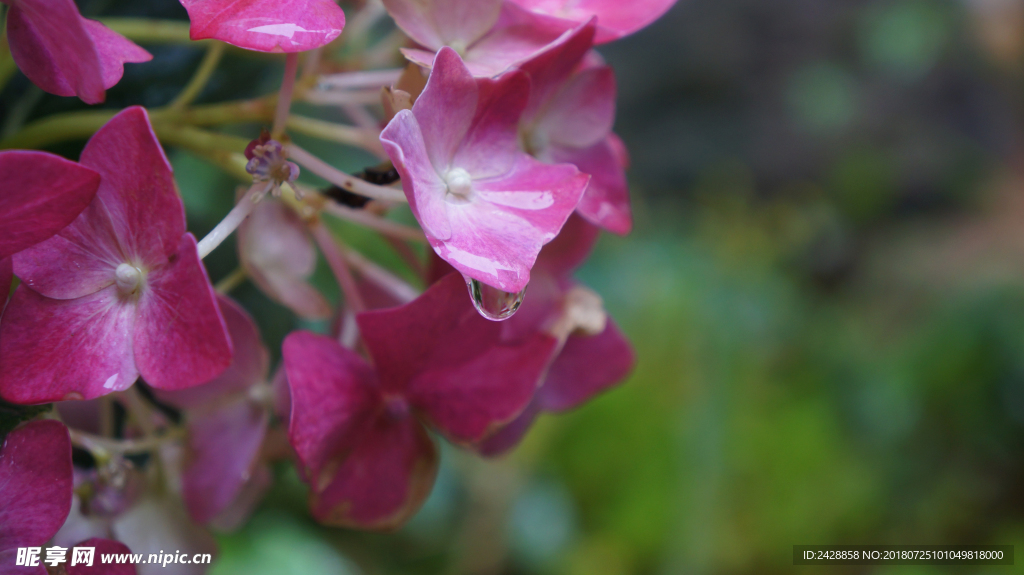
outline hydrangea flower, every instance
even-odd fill
[[[590,20],[593,16],[598,16],[598,26],[597,43],[602,44],[627,36],[649,25],[666,13],[676,2],[676,0],[635,0],[628,2],[620,0],[508,0],[536,13],[553,16],[581,23]]]
[[[345,14],[334,0],[252,0],[241,2],[234,0],[180,0],[191,20],[190,34],[191,40],[216,39],[245,49],[264,52],[300,52],[314,49],[328,44],[340,35],[345,25]]]
[[[251,394],[255,386],[267,381],[270,358],[255,324],[247,312],[231,300],[221,295],[219,299],[220,308],[227,324],[234,348],[234,356],[231,366],[213,381],[186,390],[157,392],[157,396],[166,403],[184,410],[189,432],[189,455],[182,474],[182,497],[192,519],[199,524],[214,524],[229,531],[245,518],[270,484],[270,470],[260,458],[260,452],[267,431],[269,414],[263,402]]]
[[[51,237],[72,222],[92,201],[99,186],[100,176],[93,170],[48,153],[32,151],[0,151],[0,181],[4,182],[4,191],[0,193],[0,229],[5,230],[0,236],[0,312],[6,301],[13,276],[12,255]]]
[[[150,61],[153,57],[145,50],[99,23],[82,17],[73,0],[1,0],[10,7],[7,13],[7,35],[12,57],[25,75],[43,91],[62,96],[77,96],[88,104],[97,104],[105,101],[105,90],[116,84],[122,78],[124,62],[137,63]]]
[[[284,360],[291,391],[292,408],[289,434],[312,488],[311,505],[314,516],[325,523],[371,528],[393,528],[411,516],[429,493],[437,468],[437,453],[423,425],[427,424],[456,444],[471,445],[516,417],[527,407],[556,344],[555,338],[541,333],[512,344],[501,341],[501,325],[481,318],[465,296],[464,280],[454,272],[434,285],[418,299],[404,306],[360,314],[357,320],[374,365],[328,338],[301,332],[290,335],[284,345]]]
[[[384,0],[385,6],[400,28],[423,48],[406,48],[401,51],[409,60],[427,68],[432,66],[436,53],[447,45],[461,55],[473,76],[492,77],[529,58],[560,38],[577,23],[529,11],[505,0]]]
[[[445,47],[438,52],[427,86],[411,110],[401,110],[382,132],[381,141],[399,173],[412,210],[437,254],[467,276],[512,294],[523,290],[530,280],[530,270],[542,246],[553,239],[579,202],[590,178],[570,164],[548,165],[533,158],[519,149],[518,124],[529,94],[530,84],[525,74],[514,70],[495,79],[474,79],[455,50]]]
[[[540,160],[550,163],[569,163],[591,176],[589,185],[576,211],[592,222],[614,233],[625,235],[632,230],[632,216],[624,163],[620,158],[621,141],[612,133],[615,117],[617,93],[614,71],[591,51],[595,27],[591,23],[574,31],[566,41],[550,47],[519,67],[531,77],[530,100],[520,122],[521,142],[524,149]]]
[[[186,232],[183,206],[175,188],[171,168],[153,132],[144,109],[136,107],[122,111],[94,135],[82,152],[81,163],[101,174],[101,183],[93,203],[70,225],[54,237],[14,256],[14,271],[23,281],[9,302],[0,329],[0,395],[9,401],[28,404],[75,398],[92,398],[131,387],[140,374],[157,389],[183,389],[212,379],[227,368],[231,360],[231,343],[212,288],[197,253],[195,238]]]

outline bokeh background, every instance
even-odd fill
[[[220,538],[221,554],[212,574],[563,574],[574,575],[784,573],[1004,573],[1013,567],[990,569],[792,567],[792,545],[835,543],[1003,543],[1024,546],[1024,1],[1008,0],[682,0],[666,17],[641,33],[599,49],[618,73],[621,100],[617,130],[630,148],[637,231],[627,238],[605,237],[579,277],[603,295],[608,308],[634,342],[641,361],[629,381],[572,414],[542,419],[514,455],[491,463],[448,449],[436,490],[421,513],[397,534],[366,534],[318,527],[305,513],[304,488],[288,465],[279,466],[273,492],[246,529]],[[167,104],[187,81],[203,54],[193,46],[159,45],[154,63],[129,67],[125,80],[110,92],[108,106]],[[229,211],[236,183],[193,154],[170,150],[194,232],[202,234]],[[200,99],[209,102],[268,93],[280,84],[280,61],[232,52]],[[36,117],[80,107],[76,101],[42,95],[19,76],[2,92],[3,136]],[[88,0],[79,3],[87,15],[185,18],[175,0]],[[234,294],[256,315],[271,347],[302,323],[246,285]],[[373,162],[352,150],[302,142],[352,172]],[[336,231],[377,258],[395,257],[358,230],[340,227]],[[231,249],[221,248],[208,263],[215,280],[237,265]],[[75,158],[81,142],[52,148]],[[242,125],[231,129],[250,139],[259,127]]]

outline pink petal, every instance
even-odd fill
[[[465,62],[474,76],[483,77],[495,76],[530,59],[550,45],[563,39],[579,24],[575,22],[536,13],[525,10],[507,1],[502,8],[501,16],[494,28],[465,52]]]
[[[519,65],[519,69],[528,74],[531,80],[530,102],[522,120],[528,126],[532,125],[537,115],[578,67],[592,47],[596,26],[595,21],[589,21],[576,27],[570,34],[564,35],[558,40]]]
[[[0,178],[4,183],[4,192],[0,194],[0,228],[3,232],[0,236],[0,260],[51,237],[72,222],[92,201],[100,182],[99,174],[88,168],[49,153],[32,151],[0,151]]]
[[[325,319],[331,314],[331,307],[322,294],[306,281],[314,273],[317,262],[317,253],[301,221],[295,213],[280,202],[268,200],[260,203],[238,230],[238,243],[240,260],[254,282],[271,298],[290,308],[299,315],[309,319]]]
[[[73,0],[12,0],[7,15],[7,32],[12,56],[19,67],[30,80],[46,92],[63,96],[77,96],[89,104],[102,103],[105,98],[101,63],[96,46]]]
[[[571,335],[552,366],[544,385],[538,394],[539,405],[546,411],[564,411],[574,408],[625,379],[632,370],[636,362],[635,354],[629,343],[614,323],[609,320],[605,331],[596,336]]]
[[[48,297],[70,299],[93,293],[112,284],[117,266],[122,263],[131,263],[149,269],[165,264],[167,256],[174,254],[185,228],[184,207],[177,193],[170,166],[151,128],[147,114],[143,108],[133,107],[120,112],[92,137],[82,154],[82,164],[98,172],[102,178],[94,201],[73,223],[49,240],[19,254],[15,259],[15,273],[33,289]]]
[[[638,0],[624,3],[620,0],[511,0],[519,5],[543,14],[548,14],[580,22],[584,22],[596,15],[599,21],[597,43],[606,43],[634,33],[657,20],[675,4],[676,0]]]
[[[444,173],[451,165],[455,154],[473,123],[480,99],[478,85],[455,50],[445,47],[438,52],[433,63],[435,70],[431,73],[424,90],[413,106],[412,112],[419,124],[431,163],[437,173]]]
[[[102,79],[104,88],[108,89],[117,84],[123,76],[125,63],[141,63],[150,61],[153,57],[149,52],[117,33],[111,30],[99,22],[88,19],[83,19],[83,23],[95,45],[100,60]]]
[[[15,292],[0,323],[0,396],[14,403],[35,404],[68,399],[90,399],[128,388],[138,377],[132,352],[131,333],[135,320],[136,306],[123,302],[115,286],[75,300],[55,300],[41,296],[22,284]]]
[[[491,29],[498,20],[501,10],[502,0],[434,0],[427,2],[420,0],[384,0],[384,5],[399,27],[411,38],[420,44],[436,51],[443,46],[456,46],[467,47],[476,41]]]
[[[138,318],[133,331],[133,348],[140,375],[153,387],[165,390],[180,390],[208,381],[222,374],[231,365],[233,349],[227,327],[219,308],[216,295],[199,258],[195,239],[190,233],[181,237],[177,252],[166,266],[150,272],[138,303]]]
[[[289,439],[316,486],[323,469],[338,450],[354,443],[372,415],[372,410],[380,404],[379,392],[375,387],[375,376],[371,367],[359,356],[328,338],[306,332],[294,332],[286,338],[283,347],[283,359],[291,394],[291,414],[289,428]]]
[[[82,564],[71,566],[70,562],[72,551],[68,551],[65,567],[67,575],[135,575],[137,571],[135,566],[130,564],[103,564],[100,558],[104,555],[126,555],[131,553],[130,549],[121,542],[107,539],[95,538],[74,544],[78,547],[90,547],[95,548],[93,566]]]
[[[191,517],[196,523],[207,524],[231,505],[251,478],[257,463],[269,420],[264,409],[244,399],[211,410],[203,410],[189,415],[189,443],[191,458],[182,476],[184,501]]]
[[[341,8],[332,0],[254,0],[243,2],[235,0],[181,0],[191,20],[190,36],[192,40],[214,38],[245,49],[266,52],[299,52],[314,49],[328,44],[340,35],[345,25],[345,17]]]
[[[537,125],[535,129],[543,140],[551,144],[564,147],[585,148],[601,142],[611,132],[615,118],[616,84],[613,70],[608,66],[584,70],[572,76],[545,105],[542,115],[536,119]]]
[[[0,259],[0,317],[2,317],[3,311],[8,299],[11,289],[13,278],[13,267],[11,258]]]
[[[212,529],[228,533],[236,531],[242,527],[261,502],[273,483],[273,474],[268,464],[259,461],[251,473],[251,477],[243,486],[241,490],[227,508],[211,520],[209,524]]]
[[[620,235],[627,235],[632,229],[632,214],[628,183],[611,138],[605,140],[589,148],[583,149],[552,147],[550,153],[552,161],[574,164],[580,171],[591,175],[590,183],[577,208],[577,212],[591,222],[607,230]]]
[[[526,75],[517,71],[511,71],[494,80],[485,79],[477,80],[478,104],[470,129],[460,144],[451,164],[455,167],[463,168],[476,179],[499,176],[509,171],[513,166],[517,157],[519,137],[518,126],[521,115],[527,104],[530,82]]]
[[[0,450],[0,544],[0,552],[23,547],[43,545],[58,531],[70,511],[72,495],[71,443],[67,429],[61,423],[51,420],[40,420],[27,423],[9,433]],[[5,563],[0,570],[9,567]]]
[[[521,290],[529,283],[531,269],[542,246],[554,238],[578,203],[590,178],[569,164],[555,165],[544,164],[524,154],[519,154],[516,163],[510,172],[500,177],[474,182],[476,197],[469,203],[448,205],[448,212],[453,232],[449,241],[441,242],[428,235],[428,239],[439,255],[464,274],[512,294]]]
[[[476,450],[485,457],[496,457],[505,454],[520,443],[540,413],[540,408],[534,400],[520,416],[476,446]]]
[[[579,215],[579,206],[577,211],[569,218],[557,237],[544,247],[538,257],[535,268],[540,268],[557,278],[563,278],[569,275],[579,267],[589,256],[600,234],[600,229]],[[593,187],[593,178],[592,178],[588,191]]]
[[[324,524],[365,529],[393,529],[404,523],[420,508],[432,489],[438,468],[438,454],[432,441],[420,424],[411,416],[397,421],[385,413],[367,422],[362,426],[358,435],[337,457],[343,457],[329,483],[322,489],[314,489],[310,497],[310,507],[315,518]]]
[[[447,188],[429,159],[428,148],[418,120],[411,111],[403,110],[390,122],[381,135],[381,143],[398,171],[403,183],[403,190],[409,202],[410,208],[417,220],[428,234],[442,241],[450,239],[452,231],[448,219],[446,203],[444,199]]]
[[[183,408],[198,408],[216,401],[230,394],[244,394],[253,386],[266,380],[269,370],[270,359],[269,352],[263,343],[259,330],[251,316],[242,307],[226,296],[218,295],[217,300],[228,331],[234,352],[231,364],[228,369],[212,380],[201,385],[177,391],[154,390],[160,399],[175,406]]]

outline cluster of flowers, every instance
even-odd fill
[[[376,144],[402,183],[402,190],[343,174],[284,138],[298,53],[318,49],[340,36],[346,17],[333,0],[251,1],[181,0],[190,17],[192,40],[210,38],[251,50],[289,53],[275,127],[244,150],[253,184],[224,221],[200,243],[188,231],[173,174],[146,110],[135,106],[118,113],[91,137],[78,163],[39,151],[0,151],[0,293],[6,300],[14,275],[20,280],[0,318],[0,399],[18,405],[58,404],[46,419],[25,423],[7,436],[0,459],[0,573],[9,572],[16,548],[47,543],[119,549],[161,540],[163,547],[205,552],[212,543],[192,522],[226,530],[240,525],[270,484],[269,461],[292,456],[310,487],[310,512],[324,524],[367,529],[393,529],[408,520],[430,493],[439,463],[433,433],[486,457],[504,453],[517,444],[540,412],[570,410],[623,379],[634,366],[633,352],[594,292],[572,280],[573,271],[586,259],[602,229],[625,235],[632,226],[626,178],[627,153],[613,132],[616,79],[592,47],[632,33],[662,15],[674,0],[383,0],[383,5],[410,41],[402,52],[412,64],[381,91],[384,117]],[[72,0],[1,0],[7,4],[7,35],[14,60],[31,81],[47,92],[98,103],[123,74],[123,63],[148,61],[149,53],[95,21],[82,18]],[[271,375],[268,352],[250,315],[211,285],[201,259],[237,228],[243,271],[270,296],[306,318],[336,317],[332,336],[293,332],[283,343],[283,367]],[[407,201],[432,251],[422,294],[341,244],[318,221],[320,210],[342,210],[395,239],[414,231],[377,216],[399,200]],[[317,258],[318,244],[346,296],[337,313],[308,282]],[[339,185],[337,194],[302,193],[294,161]],[[127,423],[113,424],[113,407],[127,411]],[[72,466],[72,443],[83,451]],[[275,412],[286,425],[276,435]],[[163,463],[148,467],[140,454]]]

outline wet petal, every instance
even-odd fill
[[[27,423],[9,433],[0,450],[0,551],[45,544],[59,529],[70,511],[72,496],[71,444],[68,432],[64,425],[52,420],[41,420]]]
[[[266,52],[298,52],[314,49],[328,44],[340,35],[345,25],[345,17],[341,8],[332,0],[261,0],[242,2],[235,0],[181,0],[191,20],[190,36],[192,40],[214,38],[245,49]]]
[[[232,347],[226,324],[220,312],[215,293],[199,258],[194,237],[190,233],[182,236],[177,250],[168,265],[150,273],[138,303],[138,318],[133,331],[133,348],[139,371],[148,384],[156,388],[166,390],[179,390],[200,384],[221,375],[229,366],[232,360]]]
[[[57,300],[43,297],[22,284],[15,292],[0,323],[0,396],[11,402],[26,404],[35,404],[61,400],[67,398],[90,399],[125,389],[134,383],[138,376],[132,352],[131,334],[136,312],[134,305],[124,302],[114,286],[75,300]]]
[[[100,175],[88,168],[49,153],[32,151],[0,151],[0,181],[4,181],[4,191],[0,196],[0,229],[4,230],[0,237],[0,260],[49,238],[71,223],[92,201],[100,182]]]

